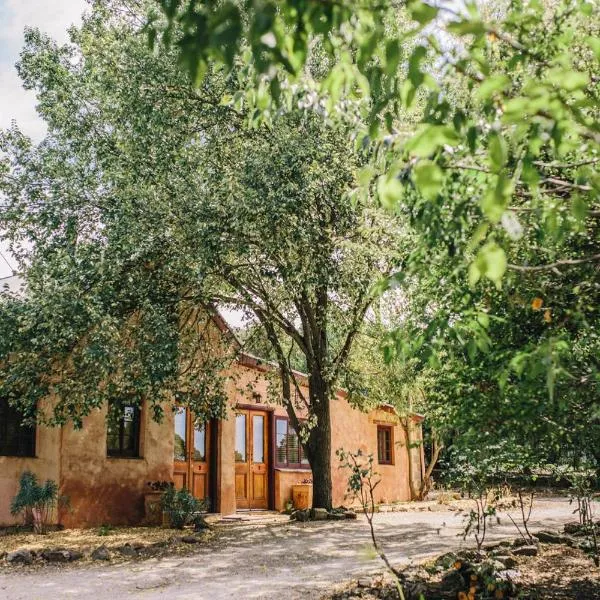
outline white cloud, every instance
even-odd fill
[[[0,0],[0,128],[7,128],[13,119],[17,121],[21,129],[36,140],[42,139],[46,128],[35,110],[35,96],[33,92],[24,90],[17,75],[15,65],[24,42],[23,33],[25,26],[37,27],[61,43],[67,40],[67,30],[70,25],[79,23],[82,12],[86,9],[87,3],[82,0],[9,0]]]
[[[45,126],[35,110],[36,99],[34,93],[23,89],[15,68],[24,41],[23,34],[25,26],[36,27],[50,35],[60,43],[67,41],[67,30],[70,25],[80,23],[80,18],[87,6],[87,0],[0,0],[0,128],[8,128],[12,120],[16,120],[21,130],[38,142],[45,134]],[[0,256],[0,277],[10,275],[10,269]],[[14,262],[7,253],[5,244],[0,243],[0,251],[10,262]]]

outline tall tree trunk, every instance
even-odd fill
[[[307,453],[313,476],[313,508],[321,508],[332,509],[331,449],[330,388],[324,380],[320,372],[314,370],[309,377],[309,389],[312,411],[317,420],[316,426],[311,428],[306,447]]]

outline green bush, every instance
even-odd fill
[[[185,525],[193,522],[196,513],[200,512],[206,508],[206,503],[194,497],[188,490],[184,489],[176,490],[173,484],[166,489],[161,498],[161,506],[163,510],[169,517],[172,528],[182,529]]]
[[[22,513],[25,525],[33,524],[35,533],[45,533],[46,531],[48,520],[58,500],[58,486],[56,482],[52,480],[47,480],[43,485],[39,483],[37,476],[27,469],[20,477],[19,487],[19,491],[13,499],[11,505],[11,514],[16,515]]]

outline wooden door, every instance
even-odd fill
[[[209,431],[210,427],[208,423],[196,423],[192,412],[188,409],[180,408],[174,415],[174,482],[177,489],[186,488],[198,499],[205,499],[209,497],[209,464],[210,440]]]
[[[236,505],[237,509],[268,509],[268,448],[267,444],[268,436],[267,426],[268,424],[267,413],[263,411],[246,410],[236,412],[235,435],[235,473]]]

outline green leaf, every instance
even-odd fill
[[[419,128],[414,136],[406,143],[406,148],[414,155],[418,157],[428,157],[440,147],[444,145],[455,146],[459,143],[461,138],[457,132],[451,127],[443,125],[424,125]]]
[[[502,175],[497,178],[496,185],[488,190],[483,197],[480,204],[484,215],[493,223],[499,222],[508,205],[512,192],[512,182]]]
[[[415,184],[420,193],[428,200],[434,200],[442,188],[444,180],[444,175],[442,170],[436,163],[429,161],[420,161],[414,168],[412,172],[412,177]]]
[[[408,9],[410,14],[413,19],[422,25],[425,25],[435,19],[439,11],[437,7],[432,6],[420,0],[416,0],[409,2]]]
[[[476,95],[479,100],[486,100],[491,97],[494,93],[501,92],[508,88],[511,82],[510,78],[506,75],[502,74],[503,75],[496,75],[488,77],[484,80],[476,91]]]
[[[475,260],[469,267],[469,284],[472,286],[480,280],[481,276],[485,276],[493,282],[499,290],[501,287],[501,281],[507,267],[507,259],[504,251],[496,242],[490,241],[480,251]]]
[[[403,195],[403,187],[395,172],[378,177],[377,192],[381,206],[389,210],[395,210]]]
[[[497,172],[503,168],[507,159],[507,146],[505,140],[500,134],[493,132],[490,136],[488,144],[488,152],[489,160],[492,171]]]

